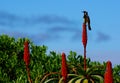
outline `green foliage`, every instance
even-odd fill
[[[1,35],[0,38],[0,83],[28,83],[27,76],[26,68],[23,60],[24,42],[27,39],[25,38],[20,38],[16,39],[7,35]],[[52,82],[50,83],[53,83],[53,79],[54,81],[54,83],[60,79],[61,65],[61,54],[56,52],[52,51],[48,54],[46,53],[47,51],[47,47],[43,45],[44,46],[38,46],[34,44],[28,39],[30,43],[30,65],[29,65],[31,77],[33,82],[37,83],[41,83],[46,81],[47,82],[52,80]],[[70,52],[67,57],[68,71],[68,73],[72,74],[81,75],[79,74],[84,75],[85,73],[81,72],[83,67],[83,56],[79,55],[75,52],[70,51]],[[104,63],[102,64],[98,62],[91,62],[90,58],[87,58],[87,68],[93,68],[88,70],[91,72],[87,72],[87,74],[91,75],[95,74],[100,75],[103,77],[105,69],[105,65]],[[118,65],[113,68],[113,74],[115,83],[119,83],[120,81],[120,65]],[[97,65],[97,69],[96,67]]]
[[[120,65],[116,65],[113,69],[113,71],[114,83],[120,83]]]
[[[68,68],[71,70],[69,70],[71,74],[72,70],[74,73],[80,73],[77,71],[81,71],[79,70],[84,67],[84,57],[81,55],[77,55],[77,53],[72,51],[70,51],[70,52],[67,58],[68,58]],[[90,67],[90,60],[91,62],[90,58],[87,58],[86,62],[88,67]]]
[[[14,44],[15,40],[14,38],[11,38],[6,35],[2,35],[1,37],[0,35],[0,71],[1,69],[0,74],[0,82],[6,82],[6,80],[10,80],[8,81],[13,80],[15,80],[17,78],[15,72],[15,67],[17,64],[16,65],[17,61],[17,57],[16,54],[17,56],[16,49],[17,48],[15,42]]]

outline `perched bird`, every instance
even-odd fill
[[[89,19],[88,12],[87,11],[83,11],[84,15],[83,17],[84,19],[84,23],[87,24],[88,24],[88,29],[91,30],[90,21],[90,17]]]

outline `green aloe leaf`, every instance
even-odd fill
[[[52,78],[47,80],[43,83],[49,83],[50,82],[55,83],[56,80],[57,82],[58,78]]]
[[[103,83],[104,80],[102,76],[98,75],[91,75],[91,77],[99,79],[99,83]]]

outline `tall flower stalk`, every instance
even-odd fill
[[[86,67],[87,69],[86,64],[86,52],[87,40],[87,33],[86,24],[84,22],[83,24],[82,28],[83,26],[82,35],[82,41],[84,48],[84,69],[86,72]]]
[[[67,83],[67,73],[68,75],[67,68],[66,57],[65,53],[62,53],[62,65],[61,70],[61,74],[63,78],[64,83]]]
[[[30,77],[30,69],[29,71],[30,58],[29,48],[29,44],[27,40],[24,42],[24,57],[23,57],[26,67],[26,69],[28,77],[28,81],[31,83],[32,83],[32,81]]]
[[[111,61],[107,61],[106,70],[106,71],[104,75],[104,83],[113,83],[113,79],[112,70],[112,65]]]
[[[84,19],[83,26],[82,39],[83,44],[84,48],[84,69],[86,72],[86,52],[87,38],[87,34],[86,23],[88,25],[88,29],[91,30],[90,21],[90,17],[89,19],[88,12],[87,11],[83,11],[84,15],[83,17]]]

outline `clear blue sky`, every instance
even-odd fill
[[[51,51],[55,51],[58,53],[64,52],[68,54],[70,50],[77,52],[79,54],[83,55],[83,46],[81,41],[81,37],[83,18],[83,13],[80,11],[86,10],[88,11],[91,21],[91,23],[92,31],[88,31],[88,36],[87,53],[87,57],[89,57],[94,61],[100,61],[100,62],[104,61],[111,60],[114,65],[116,64],[120,64],[120,60],[119,62],[120,56],[120,26],[120,2],[119,0],[113,1],[115,0],[98,0],[100,1],[90,0],[18,0],[1,0],[0,3],[0,34],[7,34],[16,38],[23,37],[27,37],[31,39],[35,44],[40,45],[44,45],[48,46],[48,52]]]

